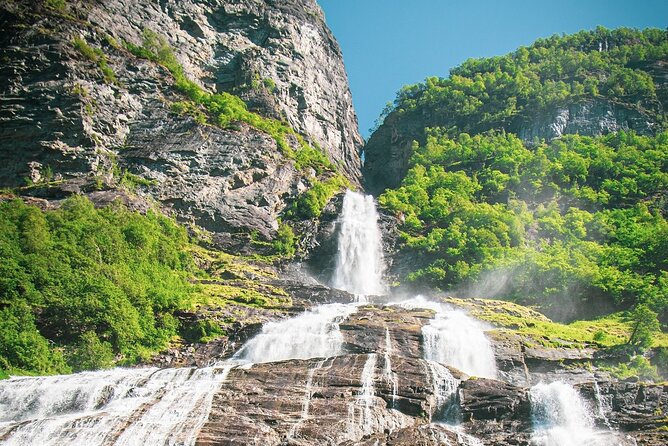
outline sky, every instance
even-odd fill
[[[637,28],[654,27],[665,29],[668,25],[668,0],[317,0],[325,14],[327,22],[341,46],[362,134],[365,138],[387,102],[393,100],[397,92],[402,86],[419,82],[430,76],[446,77],[450,69],[473,57],[486,57],[505,54],[532,43],[537,38],[595,28],[600,25],[610,28],[625,26]]]

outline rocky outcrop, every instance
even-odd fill
[[[571,103],[518,119],[508,129],[525,141],[530,142],[536,139],[550,140],[568,134],[577,134],[591,136],[599,136],[624,130],[625,131],[632,130],[640,134],[654,134],[659,128],[658,123],[651,117],[634,108],[598,98],[576,103]]]
[[[436,392],[433,364],[422,360],[420,329],[433,315],[428,311],[366,305],[340,323],[345,348],[340,356],[259,364],[234,368],[213,399],[212,410],[198,437],[197,445],[391,445],[396,446],[413,444],[432,445],[530,445],[534,429],[529,384],[517,385],[494,379],[470,378],[454,369],[449,369],[455,388],[451,398],[445,401]],[[615,438],[616,444],[658,445],[665,441],[665,414],[668,388],[663,385],[613,381],[599,375],[597,379],[575,385],[589,407],[603,438]]]
[[[664,429],[663,438],[668,440],[668,432],[664,432],[667,422],[665,412],[668,407],[668,385],[624,381],[618,382],[606,380],[602,381],[595,380],[578,385],[578,389],[583,396],[599,409],[598,411],[600,422],[609,424],[618,429],[625,431],[650,431],[658,429]]]
[[[171,103],[185,99],[173,88],[174,80],[167,70],[154,62],[136,58],[125,49],[124,42],[142,44],[144,29],[156,32],[170,45],[187,76],[211,92],[232,92],[246,101],[250,109],[264,116],[284,121],[313,144],[318,146],[354,185],[358,182],[360,163],[358,153],[361,143],[340,50],[324,21],[322,13],[315,0],[267,1],[136,1],[94,2],[86,0],[66,2],[63,10],[23,1],[4,2],[0,9],[0,21],[6,31],[0,38],[2,58],[0,97],[0,185],[21,188],[20,194],[58,199],[69,194],[122,187],[156,200],[184,220],[194,222],[214,232],[257,232],[262,238],[270,238],[277,228],[277,218],[288,202],[310,185],[313,173],[298,171],[269,135],[242,123],[227,129],[198,124],[192,117],[171,112]],[[297,150],[297,140],[288,141]]]
[[[198,438],[197,445],[239,445],[258,444],[269,445],[290,444],[294,445],[305,444],[337,445],[347,441],[355,442],[370,434],[387,429],[393,430],[414,424],[415,420],[400,411],[392,410],[392,384],[382,381],[382,361],[377,361],[373,370],[376,393],[368,400],[361,399],[363,383],[360,378],[370,355],[347,355],[333,358],[254,365],[249,369],[236,369],[231,372],[227,382],[214,398],[212,411]],[[430,387],[424,385],[428,380],[426,368],[412,361],[397,365],[402,370],[401,406],[414,414],[426,414],[434,403],[434,397]]]
[[[409,310],[394,306],[381,307],[365,306],[360,309],[340,325],[346,347],[351,351],[363,353],[379,352],[400,355],[406,357],[422,357],[422,326],[427,324],[434,315],[433,311],[420,309]]]

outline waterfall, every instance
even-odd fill
[[[43,446],[80,445],[142,445],[150,443],[169,445],[193,445],[199,430],[208,416],[213,395],[234,365],[230,363],[199,369],[188,368],[174,369],[116,369],[62,376],[15,378],[0,382],[0,437],[5,445],[24,445],[31,444]]]
[[[378,216],[373,198],[351,191],[347,191],[344,198],[342,212],[339,220],[340,226],[336,266],[332,281],[332,286],[349,292],[356,295],[361,302],[365,301],[366,296],[383,294],[385,290],[382,279],[383,271],[381,234],[378,225]]]
[[[610,431],[596,431],[593,417],[588,407],[576,389],[566,383],[557,381],[549,384],[541,383],[531,388],[530,395],[532,410],[532,419],[534,426],[534,433],[530,441],[533,446],[607,446],[620,444]]]
[[[353,424],[357,423],[355,414],[357,413],[356,406],[361,406],[360,415],[360,420],[359,424],[365,434],[372,433],[374,425],[374,418],[372,413],[372,409],[374,404],[375,392],[375,371],[377,360],[377,355],[373,353],[368,355],[367,360],[362,371],[361,380],[361,390],[355,402],[355,406],[351,407],[350,413]]]
[[[235,354],[234,358],[253,363],[271,362],[290,359],[303,359],[335,356],[341,353],[343,338],[339,328],[339,323],[356,310],[356,306],[351,304],[329,304],[316,307],[297,316],[284,320],[265,324],[260,333],[249,341]]]
[[[428,325],[424,326],[422,330],[424,338],[425,358],[434,361],[452,366],[472,376],[491,378],[496,378],[496,371],[495,358],[490,342],[486,337],[478,322],[461,311],[450,310],[438,312]]]
[[[599,384],[595,379],[593,385],[595,393],[595,396],[597,404],[598,413],[601,418],[608,429],[612,430],[612,427],[610,423],[608,418],[605,413],[604,403]]]
[[[435,406],[431,412],[430,417],[434,420],[440,420],[444,418],[448,408],[447,407],[459,384],[459,381],[453,377],[449,370],[441,364],[433,361],[427,360],[428,371],[432,381],[433,391],[435,398]]]
[[[392,371],[391,356],[393,351],[392,342],[391,336],[388,328],[386,326],[385,337],[384,366],[383,373],[383,377],[386,383],[390,384],[392,387],[392,406],[394,406],[397,397],[398,387],[398,377],[396,373]]]
[[[361,378],[362,390],[359,399],[363,403],[365,410],[364,423],[366,426],[371,418],[370,410],[373,405],[373,399],[375,395],[375,385],[374,381],[377,358],[376,354],[368,354],[368,358],[363,369]]]
[[[308,372],[304,398],[300,418],[291,429],[288,435],[288,439],[294,439],[302,426],[304,421],[308,421],[311,401],[313,394],[313,380],[316,371],[322,368],[327,360],[327,358],[320,361],[312,368]]]
[[[408,308],[422,308],[434,310],[436,314],[429,324],[423,326],[422,331],[424,342],[424,355],[425,359],[454,367],[472,376],[491,378],[496,378],[497,374],[494,353],[491,345],[484,333],[484,328],[481,323],[465,314],[463,311],[452,309],[440,303],[429,301],[421,296],[401,302],[398,305]]]

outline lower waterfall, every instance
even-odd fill
[[[428,360],[454,367],[469,375],[478,377],[495,378],[497,374],[494,353],[490,343],[484,333],[484,328],[481,323],[467,315],[463,311],[452,309],[443,304],[427,300],[422,295],[412,299],[400,302],[396,304],[408,308],[423,308],[433,310],[435,315],[428,325],[423,326],[422,330],[424,339],[424,358]]]
[[[342,336],[339,330],[338,323],[354,312],[357,307],[353,304],[328,304],[316,307],[297,316],[284,320],[264,324],[261,333],[251,339],[235,354],[234,358],[240,360],[252,363],[271,362],[290,359],[305,359],[319,357],[330,357],[340,354],[343,341]]]
[[[625,444],[618,441],[614,433],[608,430],[601,431],[596,429],[591,411],[576,389],[567,383],[557,381],[549,384],[540,383],[531,388],[530,395],[532,410],[532,419],[534,426],[534,431],[530,443],[534,446],[609,446]]]
[[[175,369],[118,369],[96,372],[87,372],[64,376],[16,378],[0,382],[0,439],[3,445],[33,445],[46,446],[83,445],[88,446],[112,444],[141,446],[149,443],[169,445],[193,445],[197,434],[207,417],[215,390],[226,378],[233,364],[220,364],[200,369],[187,368]]]

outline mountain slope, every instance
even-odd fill
[[[401,219],[399,251],[392,269],[401,281],[419,287],[432,286],[466,295],[504,298],[537,306],[554,318],[569,320],[631,309],[657,329],[656,313],[666,322],[668,227],[666,199],[668,192],[668,134],[662,131],[665,124],[666,86],[663,68],[668,62],[668,34],[659,30],[600,30],[539,41],[508,56],[470,61],[455,69],[447,79],[429,78],[425,84],[406,87],[397,96],[396,107],[366,145],[365,179],[373,191],[391,187],[378,197],[380,204]]]
[[[443,127],[455,134],[459,132],[478,133],[494,129],[515,133],[524,141],[547,140],[567,134],[597,136],[620,130],[633,130],[640,134],[651,135],[665,127],[668,102],[668,38],[665,30],[651,29],[640,31],[628,29],[610,30],[599,28],[595,31],[583,31],[574,35],[541,39],[508,55],[484,59],[473,59],[452,70],[448,78],[429,77],[424,83],[404,87],[398,94],[392,110],[365,146],[365,182],[369,191],[376,194],[388,187],[396,187],[407,172],[412,141],[426,142],[425,127]]]

